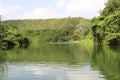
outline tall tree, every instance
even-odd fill
[[[93,25],[92,29],[94,38],[97,42],[102,43],[104,42],[109,44],[112,45],[120,45],[120,0],[108,0],[107,4],[106,2],[106,7],[104,9],[101,13],[99,17],[93,19],[92,22],[93,24],[92,27]]]

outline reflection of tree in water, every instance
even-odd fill
[[[3,78],[5,70],[6,70],[6,68],[4,64],[4,63],[6,60],[6,56],[7,56],[5,52],[4,54],[4,52],[0,50],[0,80],[4,80],[1,78]]]
[[[0,66],[0,80],[2,80],[2,79],[4,75],[4,67],[1,63]]]
[[[96,45],[95,44],[93,52],[91,56],[91,61],[92,67],[96,67],[100,69],[102,74],[105,75],[106,79],[109,80],[119,80],[120,78],[120,54],[117,52],[120,52],[120,50],[116,48],[116,51],[114,48],[114,51],[110,48],[108,46]]]
[[[0,64],[4,63],[6,60],[7,56],[6,51],[4,51],[0,50]]]
[[[75,58],[76,63],[89,63],[89,56],[90,58],[89,53],[90,53],[89,50],[85,49],[87,48],[82,45],[76,45],[78,44],[74,45],[73,49],[73,53]]]

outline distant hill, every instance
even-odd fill
[[[52,30],[55,29],[53,30],[57,29],[61,29],[65,27],[71,27],[69,26],[75,27],[79,24],[83,25],[84,24],[85,25],[86,23],[86,26],[89,20],[88,19],[80,18],[82,17],[77,17],[73,18],[69,17],[70,18],[66,18],[54,19],[32,19],[18,20],[10,20],[4,21],[2,22],[9,25],[13,25],[16,26],[21,30],[37,30],[52,29]]]
[[[33,42],[39,42],[37,41],[42,42],[63,42],[74,41],[79,40],[81,39],[89,33],[90,29],[89,24],[90,20],[79,17],[73,17],[75,18],[69,17],[68,18],[52,19],[33,19],[17,20],[12,20],[2,21],[3,24],[9,25],[17,27],[18,30],[20,34],[22,34],[26,36]]]

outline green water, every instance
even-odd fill
[[[15,48],[11,50],[5,51],[0,51],[0,80],[120,80],[120,52],[119,48],[109,48],[108,46],[94,45],[90,45],[72,44],[39,44],[41,43],[35,45],[31,45],[27,48]]]

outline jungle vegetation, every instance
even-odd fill
[[[12,25],[17,26],[18,29],[20,33],[24,34],[25,35],[29,38],[31,42],[35,43],[36,42],[63,42],[76,41],[81,39],[88,34],[90,30],[90,25],[89,27],[90,21],[90,20],[79,17],[74,18],[70,17],[66,18],[56,19],[39,19],[35,20],[37,19],[21,20],[13,20],[3,21],[2,23],[9,25]]]
[[[101,11],[100,16],[97,17],[92,19],[92,30],[94,38],[95,41],[99,43],[103,43],[107,44],[106,43],[113,46],[113,45],[117,46],[115,45],[120,45],[120,0],[107,0],[109,1],[105,4],[106,6],[102,12]]]
[[[18,32],[17,27],[10,25],[2,24],[4,23],[0,22],[0,48],[4,49],[8,49],[12,48],[16,45],[20,47],[24,46],[29,44],[29,42],[28,38],[24,36]]]
[[[9,44],[11,48],[11,46],[20,45],[25,43],[34,42],[32,43],[39,42],[65,42],[82,40],[86,40],[94,38],[95,43],[103,43],[111,45],[120,45],[120,0],[108,0],[108,2],[104,4],[106,5],[106,6],[103,11],[100,12],[100,16],[96,17],[92,19],[87,19],[80,17],[72,17],[56,19],[33,19],[17,20],[13,20],[0,21],[0,48],[5,47],[5,46],[9,48]],[[0,15],[0,20],[1,20],[1,16]]]

